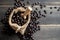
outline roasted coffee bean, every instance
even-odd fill
[[[30,6],[33,7],[33,5]]]
[[[46,5],[42,5],[45,7],[46,7]]]
[[[38,5],[37,1],[35,4],[36,5]]]
[[[57,7],[53,7],[56,9],[57,9]]]
[[[23,3],[22,5],[24,8],[25,4],[25,3]]]
[[[60,11],[60,7],[56,10],[59,11]]]
[[[40,26],[38,26],[38,30],[40,30]]]
[[[49,8],[52,9],[52,7]]]
[[[42,14],[43,17],[47,17],[46,16]]]
[[[41,9],[44,7],[40,6],[40,10]]]
[[[27,4],[30,4],[29,0],[28,2],[27,0]]]
[[[52,12],[49,13],[52,14]]]
[[[39,10],[37,8],[34,9]]]
[[[38,11],[39,14],[41,14],[41,11]]]
[[[44,10],[44,13],[47,14],[46,10]]]
[[[42,4],[40,4],[40,7],[42,7]]]

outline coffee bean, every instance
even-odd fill
[[[53,7],[56,9],[57,9],[57,7]]]
[[[52,7],[49,8],[52,9]]]
[[[44,10],[44,13],[47,14],[46,10]]]
[[[52,12],[49,13],[52,14]]]

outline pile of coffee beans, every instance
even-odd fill
[[[15,23],[16,23],[20,26],[22,26],[27,22],[28,18],[28,15],[26,19],[25,19],[21,16],[22,15],[20,14],[24,12],[20,12],[18,10],[18,12],[13,14],[12,18],[12,22]]]
[[[34,40],[32,36],[36,31],[40,30],[40,26],[38,26],[39,22],[36,21],[40,18],[42,17],[40,16],[45,17],[47,17],[43,14],[41,14],[41,11],[35,11],[39,9],[35,8],[37,9],[31,12],[31,18],[30,22],[27,27],[24,35],[22,35],[19,33],[16,34],[19,36],[20,40]],[[10,26],[8,22],[9,18],[10,15],[13,10],[14,9],[19,7],[23,7],[26,8],[25,5],[25,3],[20,2],[22,1],[16,0],[15,0],[14,7],[13,8],[9,8],[5,14],[5,18],[3,20],[4,26],[5,24],[5,29],[3,29],[7,31],[5,33],[9,34],[10,36],[11,34],[14,35],[15,33],[15,32]],[[18,11],[18,12],[13,14],[12,18],[12,22],[15,23],[16,23],[21,26],[25,24],[27,22],[28,18],[28,15],[26,19],[25,20],[22,16],[21,18],[21,13],[25,13],[23,12]],[[41,6],[43,5],[38,2],[35,3],[30,6],[34,7],[32,6],[37,5],[39,4],[41,9],[44,8]],[[44,10],[44,13],[47,14],[46,10]],[[29,2],[26,3],[31,4]],[[44,7],[45,7],[45,6],[44,5]]]

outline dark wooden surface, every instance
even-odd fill
[[[41,27],[41,31],[36,32],[33,36],[35,40],[60,40],[60,27]],[[48,9],[48,13],[46,18],[39,19],[39,20],[41,23],[42,24],[60,24],[60,12],[58,12],[54,9],[53,8],[54,13],[50,15],[49,13],[50,9],[48,8],[47,8]],[[14,4],[14,0],[0,0],[0,20],[4,18],[4,15],[7,10],[9,7],[9,6],[5,6],[5,7],[1,5],[10,5],[11,8],[11,4],[12,6]],[[0,21],[0,40],[20,40],[18,36],[16,34],[12,35],[9,35],[2,33],[2,29],[4,28],[4,23],[3,25]],[[49,0],[41,0],[42,1],[47,1]],[[31,0],[31,2],[35,2],[33,1]],[[50,0],[51,1],[53,1],[53,0]],[[57,0],[54,0],[55,1],[57,1]],[[38,0],[39,2],[40,0]],[[60,0],[58,0],[58,1],[60,1]],[[43,12],[42,11],[42,13],[43,13]],[[35,0],[35,1],[36,1],[36,0]]]

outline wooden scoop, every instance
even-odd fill
[[[28,14],[29,15],[31,13],[32,9],[31,7],[28,7],[25,12],[20,15],[22,15],[25,20]]]

